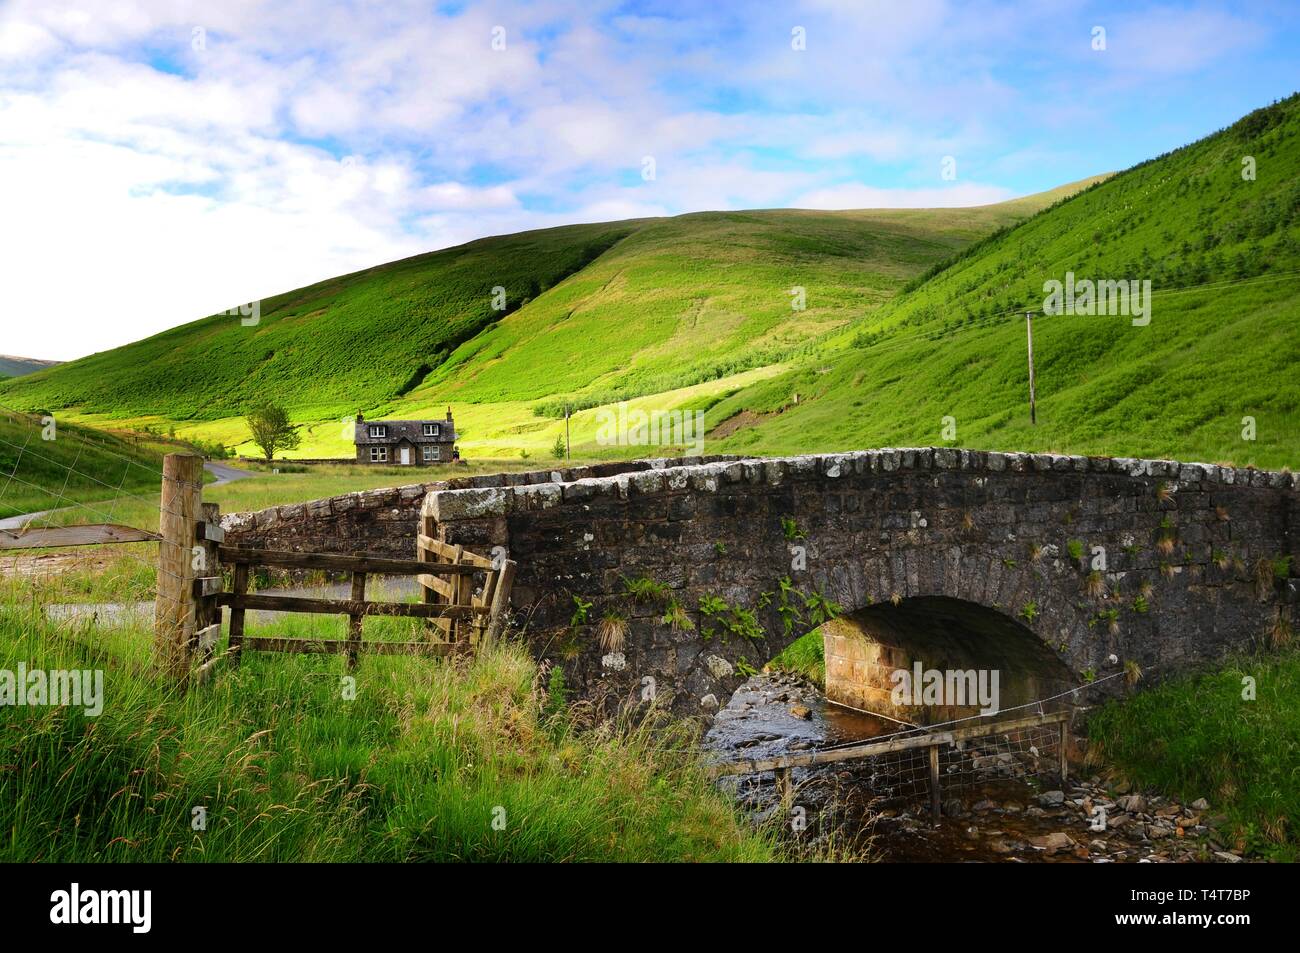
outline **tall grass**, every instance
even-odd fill
[[[767,668],[776,671],[797,673],[817,685],[824,688],[825,678],[824,637],[819,627],[805,634],[788,646],[768,663]]]
[[[1125,701],[1109,703],[1089,719],[1090,757],[1109,764],[1136,784],[1159,789],[1187,803],[1202,797],[1210,801],[1212,812],[1228,816],[1235,845],[1281,859],[1294,860],[1300,855],[1300,652],[1291,650],[1277,656],[1241,657],[1212,672],[1182,676],[1150,688]],[[1242,697],[1252,683],[1256,696],[1252,701]]]
[[[0,861],[681,861],[766,861],[783,856],[772,834],[752,829],[698,770],[689,726],[658,721],[601,722],[575,708],[544,717],[536,667],[523,646],[507,641],[467,661],[367,656],[356,672],[355,700],[347,700],[340,658],[252,653],[238,670],[224,668],[214,681],[181,697],[154,681],[147,666],[150,634],[144,627],[55,626],[43,614],[44,595],[11,578],[0,583],[0,669],[99,668],[105,670],[105,705],[98,718],[68,708],[0,707]],[[369,623],[410,621],[374,619],[367,622],[367,638],[410,637]],[[195,830],[195,808],[206,810],[206,830]]]

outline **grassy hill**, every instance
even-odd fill
[[[1300,427],[1292,369],[1300,356],[1295,304],[1300,272],[1300,119],[1294,97],[1243,118],[1232,127],[1117,175],[1002,204],[973,209],[721,212],[552,229],[487,239],[344,276],[262,302],[260,323],[245,328],[237,315],[208,317],[152,338],[0,384],[0,401],[20,408],[55,407],[74,420],[114,426],[175,425],[177,436],[251,449],[240,412],[252,399],[279,399],[305,428],[300,457],[349,455],[348,415],[423,417],[454,406],[463,451],[472,456],[544,455],[563,431],[563,406],[578,410],[569,427],[577,456],[642,455],[648,450],[597,443],[598,410],[624,398],[643,410],[705,410],[709,451],[784,453],[879,445],[951,443],[975,447],[1169,456],[1272,466],[1295,465]],[[1028,423],[1024,309],[1043,311],[1044,281],[1064,281],[1068,271],[1080,279],[1151,281],[1152,321],[1137,328],[1127,316],[1041,315],[1034,321],[1039,424]],[[492,309],[493,288],[506,291],[506,309]],[[1244,157],[1254,163],[1254,178],[1242,178]],[[955,440],[940,431],[950,416]]]
[[[637,226],[634,222],[611,225],[575,226],[490,239],[336,278],[262,301],[257,325],[246,326],[241,315],[220,315],[185,324],[149,338],[4,384],[4,400],[20,407],[70,407],[119,419],[154,416],[177,421],[214,419],[239,414],[252,399],[277,400],[289,406],[300,420],[314,420],[368,408],[411,389],[452,350],[501,315],[492,309],[493,287],[505,287],[507,307],[519,307],[588,263]]]
[[[0,385],[0,399],[13,406],[71,408],[83,421],[133,426],[178,423],[177,435],[241,443],[248,436],[239,414],[249,401],[271,398],[287,404],[297,421],[312,425],[299,454],[317,456],[348,452],[338,419],[361,410],[372,416],[424,412],[452,401],[464,432],[500,431],[495,450],[510,446],[520,431],[533,436],[561,396],[589,407],[612,395],[654,395],[758,368],[777,370],[805,344],[878,307],[909,280],[961,248],[1053,201],[1052,193],[975,209],[824,212],[782,210],[688,215],[675,218],[565,227],[491,238],[337,278],[263,301],[258,325],[244,326],[239,315],[214,315],[132,344]],[[805,310],[793,309],[791,287],[810,288]],[[495,287],[506,289],[506,310],[492,310]]]
[[[950,264],[853,325],[801,366],[743,389],[711,409],[718,451],[782,452],[946,442],[975,447],[1171,456],[1272,466],[1296,465],[1300,443],[1300,410],[1294,369],[1300,361],[1300,109],[1295,97],[1247,116],[1231,128],[1104,181],[998,236],[971,247]],[[1150,279],[1153,293],[1150,325],[1138,327],[1126,316],[1042,315],[1045,280],[1064,280],[1069,270],[1079,279]],[[1025,309],[1041,313],[1034,325],[1038,425],[1028,423]],[[943,417],[956,418],[956,440],[942,440]],[[1255,418],[1255,440],[1243,440],[1243,417]],[[1255,180],[1242,177],[1244,156],[1255,158]]]
[[[58,365],[60,362],[20,357],[10,355],[0,354],[0,379],[16,377]]]

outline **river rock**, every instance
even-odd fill
[[[1140,813],[1146,810],[1146,800],[1141,794],[1132,794],[1120,797],[1117,801],[1119,808],[1124,811],[1131,813]]]
[[[706,666],[715,679],[720,679],[728,677],[733,674],[734,669],[730,662],[718,655],[710,655],[705,660]]]
[[[1046,850],[1050,853],[1060,850],[1072,848],[1076,843],[1065,832],[1055,832],[1045,835],[1030,837],[1029,842],[1032,846]]]
[[[1039,805],[1046,807],[1058,807],[1064,804],[1065,798],[1064,792],[1059,790],[1044,792],[1038,798]]]

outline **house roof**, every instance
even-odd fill
[[[415,445],[454,443],[456,436],[453,423],[446,420],[367,420],[355,424],[354,441],[355,445],[390,445],[405,439]],[[425,436],[422,429],[425,424],[435,424],[439,426],[439,435],[435,437]],[[379,425],[387,428],[385,437],[369,437],[369,427]]]

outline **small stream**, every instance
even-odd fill
[[[936,826],[931,819],[927,782],[916,771],[918,758],[889,755],[793,770],[794,794],[787,811],[790,836],[800,845],[819,848],[833,846],[857,856],[893,862],[1010,862],[1091,863],[1238,860],[1216,832],[1225,819],[1210,814],[1207,805],[1182,806],[1166,799],[1108,791],[1098,778],[1076,780],[1059,791],[1056,777],[1021,764],[1025,756],[993,750],[974,759],[989,766],[960,784],[941,784],[944,816]],[[905,729],[899,722],[834,705],[815,687],[797,675],[779,673],[753,676],[736,691],[702,741],[706,752],[718,760],[765,758],[884,736]],[[772,773],[723,778],[719,782],[758,823],[783,810]]]

